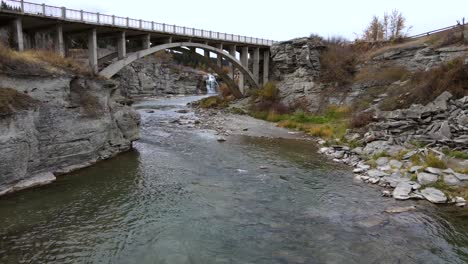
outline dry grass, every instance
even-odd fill
[[[30,50],[22,52],[17,52],[0,44],[0,71],[7,73],[17,73],[18,71],[23,74],[38,75],[48,74],[57,72],[59,69],[68,71],[82,75],[91,75],[90,70],[86,67],[84,67],[71,58],[65,58],[60,56],[54,52],[42,50]]]
[[[34,99],[27,95],[10,88],[0,88],[0,116],[13,114],[17,111],[33,109],[35,107],[40,103],[38,100]]]
[[[424,105],[432,101],[438,96],[445,91],[448,91],[457,98],[460,98],[468,95],[468,67],[464,63],[464,58],[461,57],[447,63],[431,70],[418,72],[414,74],[410,81],[406,86],[389,90],[389,96],[382,102],[381,107],[382,110],[394,110],[400,108],[406,108],[413,104],[422,104]]]
[[[375,47],[371,47],[366,53],[362,59],[365,61],[381,55],[386,52],[398,49],[404,49],[419,46],[426,43],[428,41],[428,37],[423,37],[414,40],[410,40],[406,42],[395,44],[394,44],[390,42],[385,43],[385,45]]]
[[[360,70],[357,74],[354,79],[357,82],[370,82],[368,81],[383,83],[381,82],[388,83],[392,83],[396,81],[403,80],[407,79],[410,75],[410,72],[405,68],[401,66],[390,66],[382,68],[372,67],[366,67]]]
[[[435,48],[439,48],[452,45],[463,43],[462,34],[459,28],[444,31],[442,32],[436,33],[427,37],[426,43],[430,45]]]
[[[174,57],[173,54],[164,50],[161,51],[157,52],[153,54],[153,56],[162,62],[169,62],[173,61]]]
[[[232,92],[228,85],[225,83],[221,83],[218,88],[219,90],[219,94],[224,98],[228,97],[232,95]]]
[[[356,114],[352,116],[352,117],[350,120],[350,127],[355,128],[360,128],[365,126],[372,122],[374,119],[374,113],[372,112],[360,112]]]

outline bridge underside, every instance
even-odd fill
[[[87,50],[86,54],[82,54],[87,60],[92,71],[109,78],[131,62],[160,50],[171,49],[188,49],[193,52],[197,49],[202,49],[207,62],[216,59],[216,64],[211,63],[210,67],[220,75],[223,67],[229,66],[229,76],[233,82],[235,72],[239,72],[238,81],[238,91],[232,91],[238,97],[246,92],[244,83],[249,82],[251,87],[256,87],[268,81],[269,59],[269,46],[243,43],[166,33],[131,29],[105,25],[96,25],[66,21],[40,16],[22,15],[0,12],[0,27],[5,26],[13,27],[14,45],[17,50],[22,51],[26,49],[53,49],[62,56],[76,57],[77,43],[82,43],[80,50]],[[40,36],[44,33],[50,34],[51,39],[45,40]],[[104,48],[111,47],[111,51],[103,52]]]

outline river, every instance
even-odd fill
[[[134,149],[115,158],[60,178],[53,184],[0,198],[0,263],[198,263],[468,263],[468,212],[451,206],[439,206],[417,201],[399,202],[381,196],[381,190],[355,181],[348,167],[338,165],[318,155],[313,141],[231,135],[226,142],[219,142],[213,131],[200,129],[193,125],[194,113],[178,113],[193,97],[141,101],[136,106],[142,114],[142,138],[134,144]],[[387,207],[416,205],[417,210],[396,214],[384,213]]]

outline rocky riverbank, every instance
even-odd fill
[[[341,145],[331,145],[324,139],[315,139],[320,146],[318,152],[327,156],[335,162],[351,166],[355,176],[355,180],[382,187],[382,196],[391,197],[398,200],[407,200],[411,199],[424,200],[438,204],[453,204],[460,207],[467,206],[463,191],[457,193],[453,190],[462,190],[468,186],[468,175],[451,168],[434,168],[424,162],[428,156],[434,157],[438,160],[447,160],[449,157],[443,153],[440,146],[434,144],[418,148],[411,145],[400,144],[388,138],[376,137],[377,132],[370,132],[363,134],[350,131],[346,137],[362,142],[363,146],[352,148],[345,144]],[[228,110],[196,109],[197,119],[193,121],[186,121],[201,128],[215,130],[219,141],[226,141],[230,135],[244,135],[261,137],[286,138],[292,138],[306,140],[315,140],[310,136],[300,131],[292,131],[284,128],[276,127],[273,123],[260,120],[244,115],[233,114]],[[466,161],[459,161],[455,166],[458,169],[467,167]]]

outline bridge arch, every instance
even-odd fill
[[[110,78],[119,72],[124,67],[139,59],[157,52],[168,49],[173,49],[177,50],[183,47],[191,47],[198,48],[212,52],[224,58],[235,66],[246,78],[255,88],[258,88],[258,84],[254,76],[249,70],[246,66],[242,65],[235,57],[231,55],[226,53],[222,50],[205,44],[189,42],[176,42],[174,43],[169,43],[163,44],[146,49],[131,53],[127,54],[125,58],[118,60],[109,65],[100,71],[99,74],[100,75],[107,78]],[[236,91],[233,94],[237,97],[241,94]],[[219,67],[212,64],[211,67]]]

